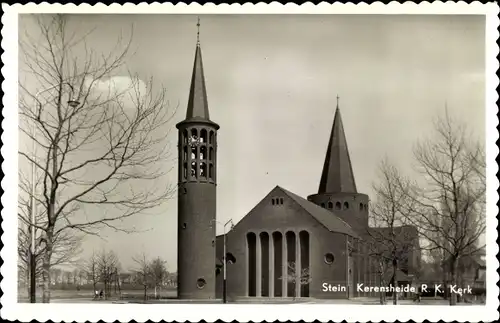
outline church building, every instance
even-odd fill
[[[274,188],[245,216],[225,235],[215,236],[217,167],[217,131],[220,126],[210,120],[200,43],[197,42],[186,119],[177,125],[179,133],[178,150],[178,297],[182,299],[222,299],[224,286],[223,275],[224,260],[226,260],[226,291],[228,300],[248,297],[277,298],[289,297],[346,298],[378,295],[373,292],[360,292],[356,287],[360,282],[367,286],[379,286],[378,266],[370,255],[366,242],[369,225],[369,197],[357,190],[338,100],[329,137],[326,128],[325,139],[328,144],[318,191],[305,198],[297,195],[280,186]],[[416,256],[410,254],[398,280],[411,280],[411,269],[417,260]],[[418,242],[416,231],[410,230],[414,240]]]

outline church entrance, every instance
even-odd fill
[[[251,232],[247,234],[247,264],[248,268],[247,272],[248,296],[253,297],[309,297],[309,286],[310,282],[309,273],[310,260],[309,243],[309,233],[301,230],[298,234],[293,231],[282,232],[276,231],[270,234],[267,232],[261,232],[257,233]]]

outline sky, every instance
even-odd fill
[[[404,172],[411,172],[413,144],[431,131],[433,118],[444,112],[445,105],[453,116],[463,120],[479,139],[485,139],[485,81],[484,16],[346,15],[201,15],[200,37],[211,119],[220,125],[218,145],[217,219],[224,224],[229,218],[238,223],[276,184],[303,197],[317,192],[336,105],[336,96],[340,96],[340,107],[358,191],[371,195],[378,164],[386,156]],[[185,116],[197,36],[196,15],[91,15],[69,15],[69,24],[83,34],[94,28],[87,38],[87,46],[106,53],[112,49],[120,33],[127,39],[133,26],[132,48],[135,52],[127,61],[127,68],[145,81],[153,77],[155,84],[164,86],[171,106],[179,106],[174,121],[179,123]],[[133,266],[132,256],[145,252],[151,257],[160,257],[167,260],[169,270],[176,270],[177,240],[177,200],[167,200],[153,215],[140,215],[124,222],[144,232],[132,234],[103,230],[99,237],[85,238],[82,258],[101,248],[116,251],[125,270]],[[166,160],[165,168],[175,167],[166,180],[171,185],[177,182],[176,160]],[[20,20],[20,31],[29,31],[36,27],[31,16]],[[167,139],[175,147],[177,134],[174,128]],[[20,71],[20,77],[29,78]]]

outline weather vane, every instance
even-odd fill
[[[199,36],[200,34],[200,19],[198,15],[197,26],[197,43],[199,46],[200,42]]]

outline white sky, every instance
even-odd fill
[[[386,155],[406,172],[410,171],[412,144],[432,129],[432,119],[444,109],[445,102],[453,115],[465,121],[480,139],[484,139],[485,100],[484,59],[484,16],[341,16],[303,15],[297,16],[253,15],[201,15],[201,41],[211,120],[220,124],[218,157],[217,216],[222,223],[231,218],[237,222],[275,186],[279,185],[304,197],[317,191],[338,95],[357,185],[359,192],[371,194],[371,184],[376,178],[376,165]],[[83,33],[95,27],[95,31],[88,37],[88,46],[106,53],[113,47],[120,31],[127,37],[133,23],[136,54],[129,59],[128,68],[145,80],[152,76],[157,84],[163,84],[172,105],[180,104],[175,121],[181,121],[185,116],[196,41],[196,17],[191,15],[74,15],[68,20]],[[84,256],[101,247],[117,251],[124,268],[132,266],[131,257],[144,250],[152,257],[160,256],[168,261],[170,271],[176,269],[177,203],[175,199],[164,204],[158,215],[139,216],[126,223],[148,231],[131,235],[104,230],[100,238],[91,237],[85,241]],[[29,19],[21,19],[20,31],[30,31],[35,26]],[[175,148],[178,133],[174,131],[169,139]],[[176,169],[171,173],[170,182],[177,182]],[[166,161],[165,167],[176,167],[176,162]],[[29,75],[19,75],[29,80]]]

